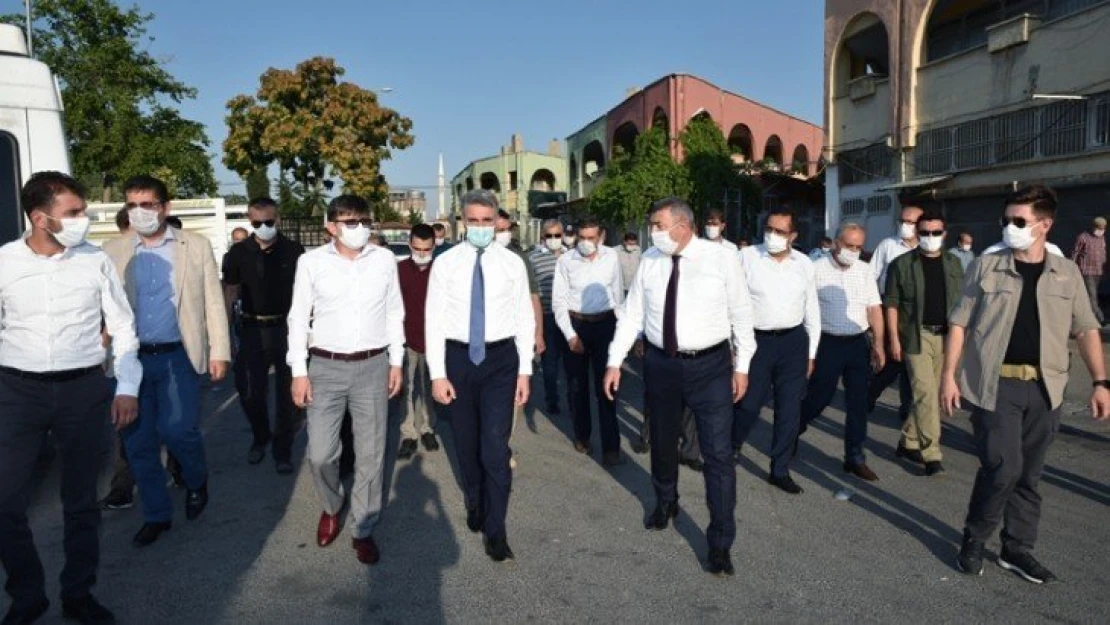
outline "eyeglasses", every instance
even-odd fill
[[[352,218],[348,219],[341,219],[333,220],[333,223],[340,224],[352,230],[360,225],[369,228],[372,226],[372,219],[368,218]]]
[[[930,236],[936,237],[943,236],[946,231],[942,229],[940,230],[919,230],[918,233],[919,237],[923,237]]]
[[[1033,222],[1023,217],[1005,217],[1005,216],[1000,219],[1000,226],[1005,227],[1011,224],[1022,230],[1029,225],[1035,225],[1036,222]]]
[[[543,236],[544,239],[559,239],[563,238],[563,235],[558,233],[545,233]]]
[[[124,203],[124,208],[128,210],[139,208],[147,210],[155,210],[161,207],[164,203],[160,202],[142,202],[138,203],[132,202]]]
[[[769,234],[773,233],[783,237],[788,237],[792,234],[790,231],[778,229],[769,226],[764,229],[764,234]]]
[[[268,227],[272,227],[276,224],[276,219],[270,219],[266,220],[255,220],[249,221],[253,228],[259,228],[264,225]]]

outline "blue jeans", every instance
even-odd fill
[[[174,351],[155,355],[140,355],[140,361],[143,366],[143,379],[140,390],[138,419],[123,432],[127,453],[139,491],[145,522],[166,522],[172,520],[173,510],[160,457],[160,447],[163,442],[172,455],[179,461],[187,488],[198,490],[207,480],[205,451],[199,425],[200,376],[194,369],[182,346]]]

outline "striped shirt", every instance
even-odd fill
[[[535,277],[538,284],[542,310],[545,315],[554,314],[551,306],[554,276],[557,262],[560,256],[555,254],[545,247],[540,247],[531,252],[530,257]]]

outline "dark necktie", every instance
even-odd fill
[[[664,309],[663,328],[664,349],[669,356],[674,357],[678,352],[678,344],[676,323],[678,290],[680,273],[679,266],[680,256],[672,255],[672,271],[668,282]]]
[[[483,250],[478,248],[473,272],[470,307],[469,336],[469,357],[473,364],[479,365],[484,361],[486,354],[485,325],[485,314],[484,279],[481,261]]]

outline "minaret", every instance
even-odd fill
[[[446,217],[445,184],[445,179],[443,159],[442,153],[440,152],[438,162],[438,205],[436,215],[436,219],[440,219]]]

